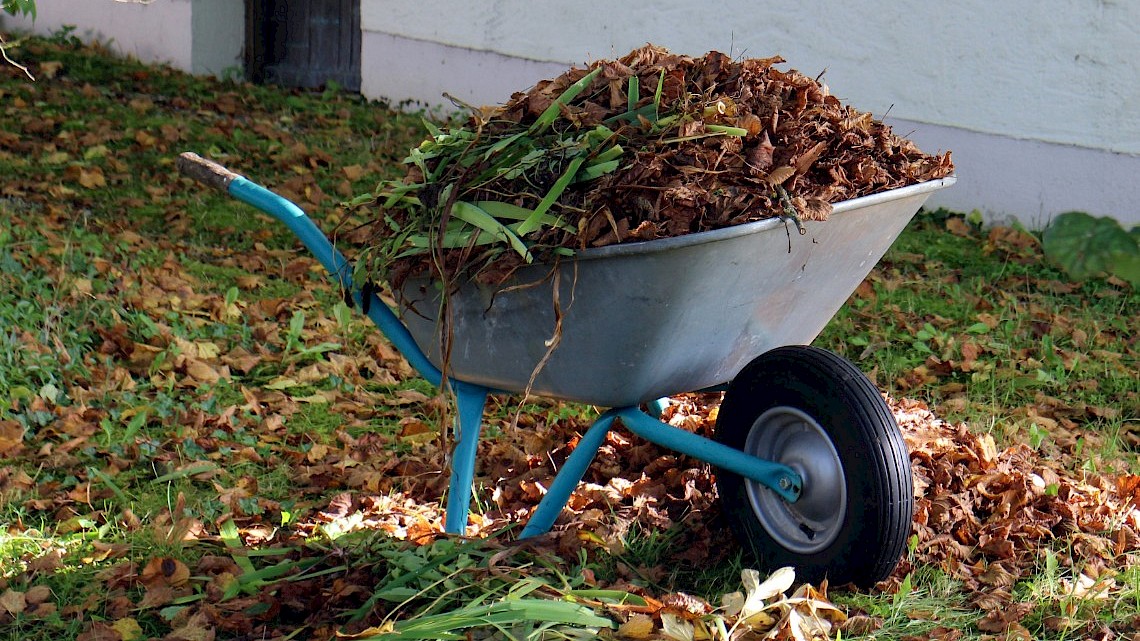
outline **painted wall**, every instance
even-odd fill
[[[650,5],[597,0],[580,0],[572,5],[518,0],[361,0],[363,93],[370,97],[452,108],[444,92],[467,104],[495,103],[573,64],[620,55],[649,41],[695,56],[715,48],[735,56],[784,55],[790,66],[813,76],[822,72],[833,93],[858,108],[882,116],[928,151],[952,150],[958,168],[959,184],[933,197],[931,204],[967,211],[978,208],[991,219],[1017,218],[1038,227],[1063,210],[1078,209],[1140,225],[1140,42],[1140,3],[1129,0],[961,0],[947,4],[917,0],[838,2],[822,0],[764,4],[751,0],[698,3],[687,0],[661,0]],[[38,21],[5,18],[5,26],[50,33],[71,23],[81,36],[110,42],[117,51],[195,72],[224,73],[239,66],[243,35],[242,3],[237,0],[152,0],[146,3],[111,0],[38,0]]]
[[[581,0],[570,5],[509,0],[435,0],[427,12],[421,0],[362,0],[364,91],[369,95],[439,104],[443,90],[469,103],[495,103],[570,64],[620,55],[649,41],[682,53],[700,54],[714,48],[736,56],[784,55],[790,66],[812,76],[821,73],[834,94],[862,110],[889,115],[899,133],[912,135],[927,151],[954,150],[960,182],[933,202],[965,211],[978,207],[992,219],[1012,216],[1038,226],[1060,211],[1076,208],[1140,224],[1140,171],[1140,44],[1140,2],[1117,0],[1007,0],[997,3],[981,0],[935,3],[918,1],[837,3],[823,0],[761,4],[753,0],[730,0],[718,3],[665,0],[650,5]]]
[[[3,16],[4,28],[51,35],[67,25],[76,27],[73,34],[86,40],[107,43],[112,50],[150,62],[162,62],[187,72],[221,74],[240,67],[244,28],[244,10],[241,2],[234,0],[152,0],[147,2],[108,0],[37,0],[37,18]]]

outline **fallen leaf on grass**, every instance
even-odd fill
[[[149,587],[168,586],[177,588],[185,586],[189,580],[190,576],[189,568],[181,561],[167,557],[151,559],[139,574],[140,582]]]
[[[23,613],[26,607],[26,597],[25,593],[16,591],[12,589],[8,589],[4,593],[0,594],[0,609],[13,616]]]
[[[644,614],[635,614],[627,621],[619,625],[616,634],[619,638],[639,640],[644,639],[649,639],[653,634],[656,628],[652,618]]]
[[[23,439],[25,430],[18,422],[11,420],[0,420],[0,458],[7,458],[16,456],[23,448]]]
[[[143,630],[137,620],[133,618],[128,617],[117,620],[111,627],[120,634],[122,641],[135,641],[143,636]]]
[[[42,76],[45,79],[51,79],[56,77],[63,67],[63,63],[59,61],[41,61],[38,66],[38,75]]]
[[[81,633],[76,637],[76,641],[124,641],[122,635],[110,624],[99,622],[95,622],[88,629]]]

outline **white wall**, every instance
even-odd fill
[[[1037,226],[1063,210],[1079,209],[1140,224],[1140,90],[1140,2],[1132,0],[962,0],[945,4],[918,0],[799,1],[795,2],[659,0],[653,4],[589,0],[569,4],[516,0],[361,0],[363,93],[370,97],[446,105],[445,91],[470,104],[495,103],[573,64],[617,56],[649,41],[695,56],[714,48],[736,56],[784,55],[791,67],[812,75],[822,72],[833,93],[858,108],[888,117],[900,134],[912,136],[926,151],[953,150],[959,183],[930,202],[960,210],[979,209],[991,219],[1014,217]],[[48,34],[67,24],[79,25],[78,34],[107,41],[120,52],[194,72],[224,73],[240,64],[243,14],[240,0],[153,0],[147,3],[106,0],[37,0],[38,21],[5,18],[5,24]]]
[[[162,62],[188,72],[221,74],[241,64],[244,12],[242,3],[237,0],[154,0],[147,2],[108,0],[36,0],[37,16],[34,21],[26,17],[4,17],[4,27],[47,35],[58,31],[65,26],[76,26],[73,34],[86,40],[107,43],[112,50],[149,62]]]
[[[663,0],[649,5],[583,0],[571,4],[510,0],[434,0],[427,11],[422,0],[362,0],[364,91],[369,95],[440,103],[443,90],[474,104],[496,102],[569,64],[620,55],[648,41],[694,56],[715,48],[735,56],[784,55],[791,67],[813,76],[823,71],[833,93],[858,108],[892,118],[901,134],[911,133],[928,150],[953,149],[961,182],[933,202],[959,209],[980,209],[992,218],[1014,216],[1035,225],[1066,209],[1079,208],[1140,224],[1140,175],[1140,46],[1140,2],[1121,0],[964,0],[947,4],[916,0],[838,3],[822,0],[777,3],[737,0],[715,3]]]
[[[198,74],[210,74],[221,76],[232,73],[240,78],[243,72],[242,55],[245,33],[245,16],[243,3],[238,0],[192,0],[192,64],[189,71]]]

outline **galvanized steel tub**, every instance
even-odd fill
[[[932,192],[952,185],[956,178],[948,177],[837,203],[828,221],[804,223],[804,236],[777,218],[679,237],[584,250],[559,265],[561,335],[547,362],[536,372],[555,334],[556,316],[550,265],[533,265],[520,270],[509,285],[530,285],[513,289],[466,283],[450,295],[451,323],[436,322],[440,307],[439,286],[425,279],[408,281],[403,291],[400,317],[431,362],[455,379],[509,392],[529,390],[532,394],[608,407],[632,406],[673,394],[712,387],[730,381],[752,358],[781,345],[810,344],[878,261]],[[452,344],[446,363],[440,352],[445,331]]]

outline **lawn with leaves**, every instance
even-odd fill
[[[476,481],[470,541],[441,535],[449,408],[354,311],[289,235],[250,209],[190,183],[175,172],[172,158],[185,149],[211,156],[303,205],[329,231],[353,223],[338,203],[399,174],[397,164],[424,133],[420,120],[338,92],[297,92],[205,79],[114,58],[63,36],[10,50],[38,77],[34,84],[15,68],[0,67],[0,582],[0,639],[89,641],[368,638],[447,638],[447,634],[639,638],[728,633],[733,617],[708,605],[741,588],[745,561],[728,544],[708,466],[613,431],[554,533],[522,547],[511,543],[521,521],[598,410],[539,399],[492,398]],[[1037,236],[1012,228],[983,229],[950,212],[921,213],[816,342],[854,360],[889,394],[914,462],[918,508],[910,550],[893,577],[868,592],[840,589],[798,595],[840,605],[843,638],[1112,638],[1140,632],[1140,469],[1139,294],[1120,280],[1071,282],[1043,261]],[[715,424],[716,395],[675,398],[665,418],[708,434]]]

